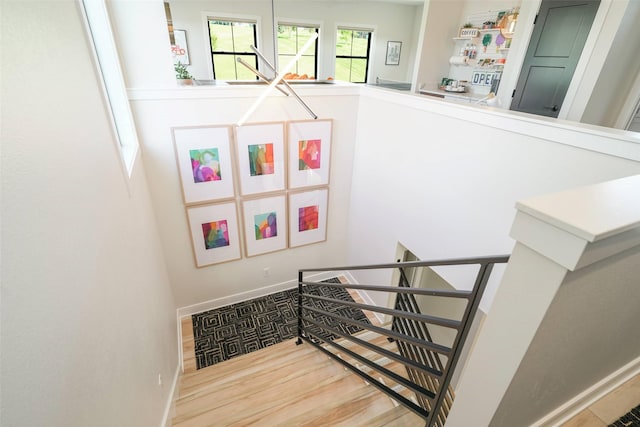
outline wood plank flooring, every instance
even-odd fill
[[[184,375],[181,379],[179,397],[176,403],[173,427],[234,426],[384,426],[421,425],[422,419],[402,406],[396,406],[391,399],[307,343],[297,346],[294,339],[245,355]]]
[[[181,320],[183,344],[184,373],[180,379],[179,396],[174,407],[173,427],[238,426],[363,426],[371,427],[394,426],[398,427],[423,425],[424,421],[417,415],[401,406],[337,362],[307,343],[296,345],[294,339],[202,369],[196,370],[191,317]],[[389,369],[400,373],[404,368],[400,365],[382,357],[379,362]],[[374,335],[367,338],[377,341],[380,345],[393,346],[387,340]],[[373,324],[381,324],[371,313],[366,313]],[[358,294],[352,294],[356,301],[362,300]],[[405,390],[403,394],[410,397]]]

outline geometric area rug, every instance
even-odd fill
[[[297,306],[298,290],[295,288],[193,315],[192,319],[197,370],[293,338],[297,336]],[[369,324],[369,321],[360,309],[343,306],[339,307],[328,302],[305,299],[305,304],[345,317]],[[340,288],[325,288],[309,287],[306,292],[346,301],[354,301],[348,292]],[[352,334],[361,330],[358,326],[339,324],[331,318],[308,312],[319,323],[324,324],[347,334]],[[336,277],[323,282],[341,283]]]

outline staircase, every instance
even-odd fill
[[[298,339],[291,340],[190,373],[185,373],[181,379],[172,426],[179,427],[220,426],[428,426],[443,427],[454,398],[450,383],[481,298],[494,264],[508,262],[508,256],[417,262],[299,270]],[[471,290],[451,290],[416,288],[411,286],[405,273],[407,269],[429,269],[435,266],[474,267],[476,276]],[[304,273],[375,270],[399,270],[399,285],[358,284],[305,281]],[[349,301],[313,291],[319,288],[382,292],[396,297],[394,308]],[[458,317],[448,318],[421,313],[417,298],[453,299],[462,302],[464,308]],[[357,320],[345,312],[344,307],[358,308],[368,315],[385,315],[389,322],[386,326]],[[450,342],[434,340],[429,328],[443,328],[451,331]],[[351,335],[333,325],[332,321],[356,327],[362,331]],[[310,304],[312,300],[322,302],[322,306]]]
[[[293,339],[185,375],[181,378],[179,394],[175,408],[173,427],[225,426],[396,426],[414,426],[424,424],[420,417],[396,402],[309,344],[297,345]],[[364,331],[356,336],[395,352],[396,345],[378,334]],[[374,358],[377,363],[391,370],[400,372],[405,367],[396,363],[367,351],[365,356]],[[340,357],[349,358],[344,353]]]

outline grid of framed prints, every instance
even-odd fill
[[[181,183],[183,200],[186,208],[196,266],[201,267],[241,259],[243,254],[249,257],[325,241],[327,233],[328,202],[332,129],[332,119],[282,122],[254,123],[237,126],[176,127],[172,129],[176,159]]]

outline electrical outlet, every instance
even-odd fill
[[[270,276],[270,269],[269,267],[265,267],[263,270],[263,277],[266,278]]]

